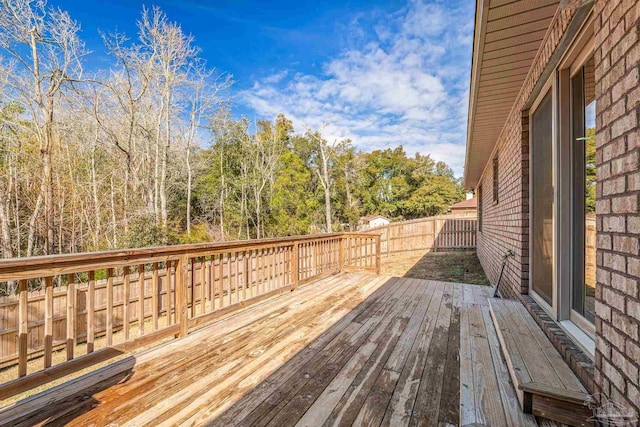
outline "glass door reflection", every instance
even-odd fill
[[[596,112],[594,64],[592,56],[572,79],[573,146],[572,152],[573,160],[573,216],[574,220],[573,233],[573,256],[572,309],[592,324],[595,320],[596,252],[595,190],[596,186],[595,143]]]

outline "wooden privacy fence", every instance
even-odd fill
[[[385,257],[398,253],[414,251],[440,251],[470,249],[476,249],[476,242],[477,220],[475,216],[463,215],[465,216],[450,216],[430,217],[394,223],[368,230],[364,233],[380,235],[381,247],[381,256]]]
[[[134,349],[162,341],[186,336],[189,331],[207,324],[219,317],[283,292],[292,291],[299,286],[345,270],[367,271],[380,274],[380,236],[375,234],[351,233],[333,233],[324,235],[205,244],[184,245],[14,259],[0,261],[0,284],[18,283],[18,295],[0,298],[0,363],[7,369],[17,369],[16,379],[0,384],[0,400]]]

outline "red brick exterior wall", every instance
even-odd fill
[[[640,0],[597,0],[595,7],[595,48],[597,112],[596,156],[597,170],[597,226],[596,348],[595,375],[596,391],[618,403],[632,408],[640,413],[640,262],[639,251],[640,229],[639,201],[640,193],[640,173],[639,169],[640,139]]]
[[[594,392],[640,413],[640,125],[640,0],[595,0],[594,11],[597,113],[597,235],[596,342],[595,370],[591,384],[588,363],[570,361],[572,368],[577,363],[585,365],[580,376]],[[480,182],[483,188],[482,200],[483,228],[478,235],[478,255],[484,269],[492,283],[497,282],[503,254],[511,249],[516,255],[509,260],[501,284],[502,295],[519,299],[527,304],[529,264],[528,241],[529,213],[528,112],[525,107],[562,37],[575,11],[562,10],[556,14],[496,145],[496,151],[487,164]],[[499,202],[494,204],[491,190],[493,181],[492,159],[497,155],[499,159]]]
[[[516,255],[509,259],[500,285],[502,295],[515,298],[528,292],[529,252],[528,234],[529,226],[529,168],[528,157],[529,153],[528,112],[525,107],[570,22],[576,10],[559,10],[550,24],[550,30],[543,41],[514,106],[499,137],[495,152],[486,166],[481,181],[483,188],[482,200],[483,224],[482,232],[478,233],[477,243],[479,259],[489,279],[493,284],[497,282],[504,254],[510,249]],[[493,159],[497,156],[499,160],[498,179],[499,194],[498,203],[494,203],[492,195],[493,181]]]

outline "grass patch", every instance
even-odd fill
[[[403,254],[381,259],[381,270],[383,274],[401,277],[407,277],[450,282],[486,285],[490,284],[481,266],[475,251],[457,251],[453,252],[439,252]]]

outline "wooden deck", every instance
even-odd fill
[[[0,414],[0,424],[21,425],[39,424],[168,426],[179,425],[270,425],[277,426],[300,425],[437,425],[533,426],[543,422],[521,412],[503,360],[487,302],[491,289],[487,287],[352,273],[344,273],[324,279],[242,311],[180,339],[123,360],[6,408]]]

